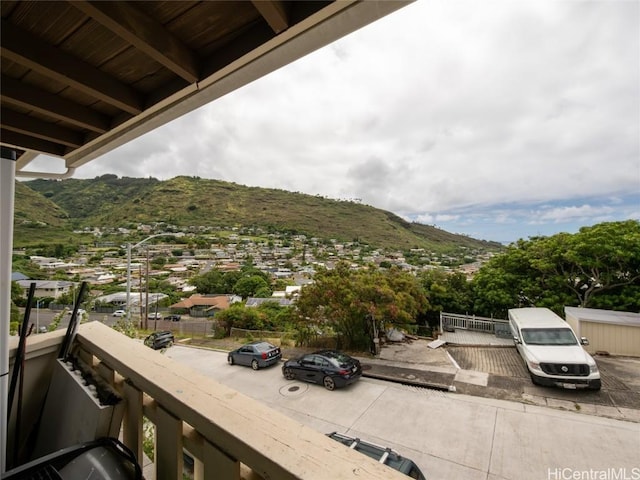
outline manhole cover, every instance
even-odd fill
[[[280,388],[279,392],[282,396],[293,397],[301,395],[305,393],[309,388],[308,384],[304,383],[293,382],[283,386]]]

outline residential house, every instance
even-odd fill
[[[227,309],[233,303],[240,301],[239,297],[229,294],[215,294],[211,295],[195,294],[169,307],[173,311],[188,311],[189,315],[193,317],[209,317],[214,316],[216,312]]]
[[[25,296],[27,295],[30,288],[31,283],[36,283],[34,295],[37,298],[47,297],[58,298],[62,295],[71,291],[74,287],[74,282],[54,280],[18,280],[17,282],[24,291]]]

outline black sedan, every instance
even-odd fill
[[[236,364],[250,366],[255,370],[272,365],[279,362],[282,356],[280,348],[273,345],[268,342],[260,341],[255,341],[247,344],[228,353],[228,363],[232,365]]]
[[[360,378],[362,374],[362,368],[359,361],[343,353],[332,350],[326,350],[304,355],[296,359],[292,359],[285,362],[282,368],[283,375],[289,380],[297,379],[313,383],[323,384],[329,390],[331,390],[351,384]]]

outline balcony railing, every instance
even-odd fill
[[[126,401],[120,433],[122,441],[135,453],[141,465],[143,456],[143,416],[155,424],[155,445],[154,469],[156,479],[183,479],[183,448],[195,459],[194,478],[227,480],[252,479],[284,480],[293,479],[313,480],[342,479],[403,480],[407,477],[359,453],[354,451],[242,394],[188,368],[98,322],[91,322],[80,326],[74,341],[73,352],[118,391]],[[37,418],[42,408],[57,353],[65,332],[57,331],[28,338],[25,367],[22,415],[27,418]],[[8,458],[15,447],[11,441],[15,436],[15,407],[9,425],[9,441]],[[16,342],[10,350],[11,359],[15,358]],[[47,428],[45,418],[41,428]]]

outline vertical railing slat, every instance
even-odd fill
[[[123,385],[123,395],[126,401],[126,407],[123,419],[123,441],[126,446],[131,449],[136,456],[139,464],[143,465],[143,441],[143,392],[134,387],[130,383],[125,381]]]
[[[183,463],[182,421],[160,406],[157,411],[155,447],[155,454],[156,480],[175,480],[182,477]]]
[[[236,460],[228,456],[209,442],[205,442],[203,447],[204,455],[204,480],[240,480],[240,463]]]

